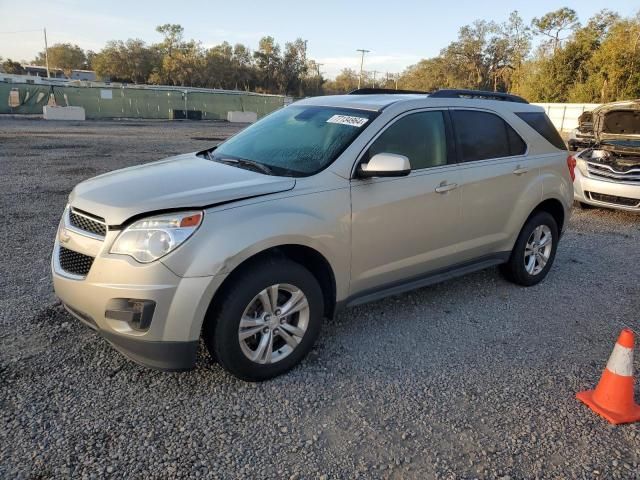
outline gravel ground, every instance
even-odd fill
[[[69,191],[78,181],[110,170],[204,147],[228,136],[238,128],[225,123],[117,122],[49,123],[39,120],[0,119],[0,206],[4,223],[0,243],[0,478],[393,478],[640,478],[640,424],[612,427],[577,401],[574,392],[595,386],[621,326],[640,327],[640,217],[606,210],[576,211],[547,280],[527,290],[505,282],[494,269],[349,310],[326,324],[318,345],[305,362],[287,375],[262,384],[246,384],[227,375],[203,353],[195,371],[179,374],[151,371],[131,363],[63,311],[53,296],[48,263],[55,230]]]

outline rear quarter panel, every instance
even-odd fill
[[[568,151],[557,149],[536,131],[514,113],[509,111],[506,115],[512,125],[516,127],[518,131],[524,134],[529,148],[528,155],[539,170],[539,180],[541,188],[540,202],[551,199],[558,200],[563,206],[565,213],[564,227],[566,228],[570,216],[573,203],[573,183],[571,179],[567,164]],[[528,111],[543,111],[535,107],[529,106]]]

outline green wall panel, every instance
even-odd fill
[[[47,104],[49,93],[52,89],[58,106],[79,106],[84,108],[87,119],[131,118],[152,119],[170,119],[174,110],[202,110],[202,118],[209,120],[226,120],[228,111],[254,111],[261,117],[283,106],[284,98],[280,96],[272,96],[247,93],[235,93],[215,91],[194,90],[183,91],[178,88],[172,89],[98,86],[59,86],[37,85],[0,82],[0,113],[42,114],[42,106]],[[11,89],[18,89],[21,103],[18,107],[9,107],[9,97]]]

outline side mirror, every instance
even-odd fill
[[[372,156],[368,163],[362,163],[358,168],[358,176],[363,178],[378,177],[396,177],[408,175],[411,171],[411,167],[409,159],[405,156],[391,153],[380,153]]]

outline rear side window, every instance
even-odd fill
[[[392,153],[406,156],[410,162],[412,170],[416,170],[443,165],[447,164],[447,149],[444,117],[442,111],[430,111],[411,114],[400,119],[387,128],[375,141],[371,146],[368,152],[368,159],[379,153]]]
[[[559,149],[566,150],[567,148],[564,142],[553,124],[544,112],[521,112],[515,114],[524,121],[554,146]]]
[[[466,162],[519,155],[525,154],[526,144],[518,134],[500,117],[494,114],[486,112],[466,110],[453,110],[451,113],[458,145],[460,150],[461,161]]]

